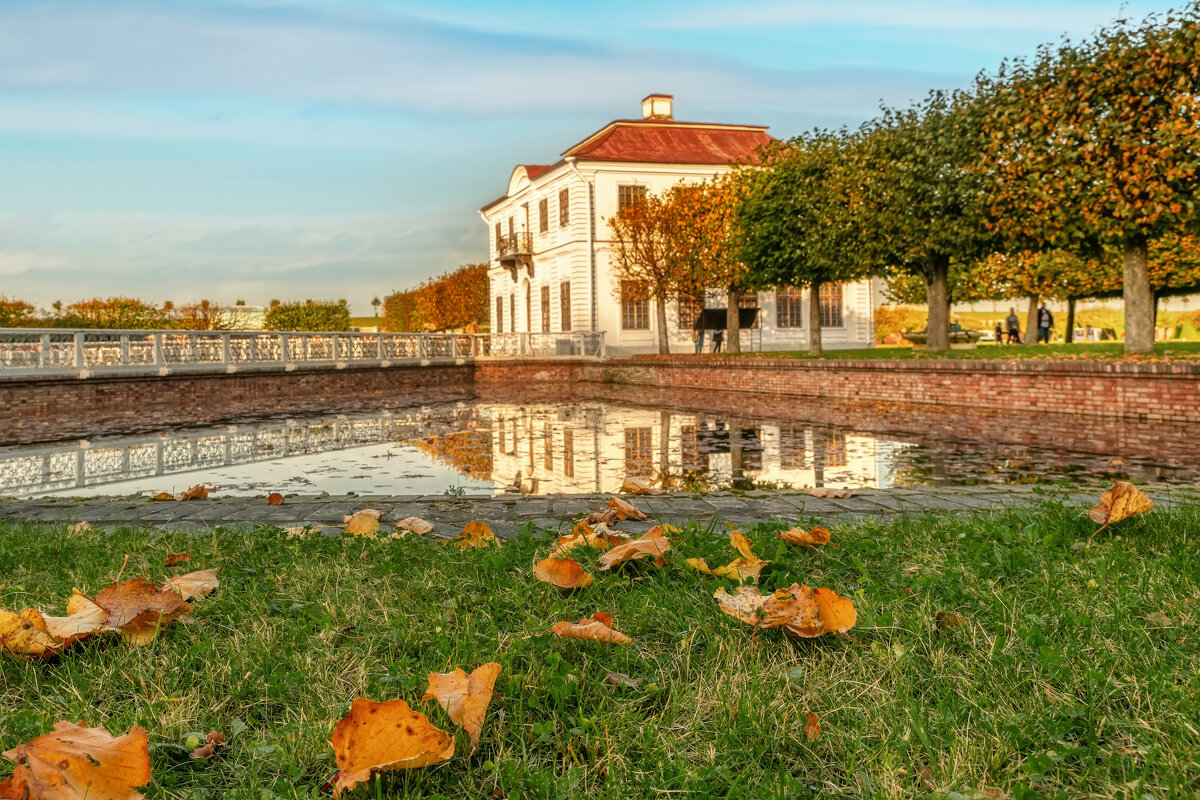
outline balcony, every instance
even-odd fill
[[[513,280],[517,280],[517,271],[522,265],[528,268],[530,278],[533,274],[532,251],[532,234],[528,232],[519,232],[501,236],[498,241],[498,256],[501,266],[510,270]]]

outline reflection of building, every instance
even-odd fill
[[[681,181],[699,182],[728,171],[733,163],[753,163],[758,148],[772,140],[761,126],[676,122],[671,95],[650,95],[642,101],[642,119],[614,121],[563,153],[561,159],[552,165],[517,165],[502,196],[479,211],[489,229],[491,331],[500,332],[604,331],[610,354],[654,351],[657,321],[649,299],[621,289],[610,268],[611,233],[608,222],[623,207],[648,193],[659,194]],[[772,349],[795,349],[807,346],[809,306],[807,291],[782,287],[743,297],[741,305],[761,308],[755,331],[743,333],[744,345]],[[823,287],[820,298],[823,342],[830,347],[867,347],[873,342],[872,304],[869,281]],[[668,301],[667,322],[673,351],[689,351],[692,326],[701,306],[724,307],[724,293],[710,291],[708,297]]]

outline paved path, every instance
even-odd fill
[[[283,505],[268,505],[265,498],[221,497],[217,494],[207,500],[183,502],[150,500],[142,497],[55,498],[0,501],[0,520],[19,522],[73,523],[85,520],[100,528],[127,525],[190,531],[270,525],[278,527],[340,525],[343,516],[367,507],[383,510],[385,526],[407,516],[418,516],[435,524],[437,534],[455,536],[469,520],[487,521],[499,535],[512,535],[523,523],[552,528],[566,527],[589,512],[608,504],[609,495],[563,495],[542,497],[502,496],[289,496]],[[859,490],[849,499],[822,499],[797,491],[661,495],[626,498],[657,520],[677,523],[692,519],[745,524],[777,518],[786,522],[813,521],[826,525],[866,519],[887,519],[902,515],[949,514],[1039,506],[1047,500],[1085,508],[1097,504],[1099,491],[1066,490],[1058,487],[999,486],[974,487]],[[1200,503],[1200,487],[1143,486],[1159,507]]]

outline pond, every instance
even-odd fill
[[[673,490],[703,491],[727,488],[846,488],[1048,482],[1103,483],[1116,478],[1190,484],[1200,479],[1195,461],[1180,455],[1196,452],[1197,442],[1164,429],[1160,442],[1149,425],[1133,431],[1097,422],[1095,431],[1070,437],[1085,422],[1027,417],[971,418],[970,413],[946,409],[859,409],[848,424],[836,424],[798,405],[756,412],[738,409],[736,399],[703,411],[686,408],[695,398],[680,398],[675,407],[581,399],[556,404],[505,397],[302,418],[260,420],[151,434],[98,436],[86,441],[0,448],[0,497],[120,495],[180,491],[198,483],[217,487],[222,496],[252,496],[274,491],[297,494],[418,495],[517,493],[536,494],[615,492],[627,478]]]

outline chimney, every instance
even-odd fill
[[[644,120],[673,120],[673,95],[665,94],[651,94],[642,100],[642,115]]]

